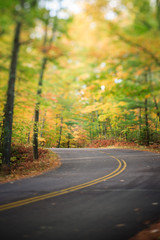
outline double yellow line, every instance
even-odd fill
[[[2,211],[17,207],[28,204],[33,203],[38,201],[43,200],[57,196],[58,196],[72,192],[88,187],[104,181],[105,181],[118,175],[125,170],[127,165],[125,161],[124,160],[120,160],[117,158],[113,156],[110,157],[114,158],[118,162],[118,166],[114,171],[109,174],[102,177],[82,184],[67,188],[57,191],[45,194],[35,197],[29,198],[22,200],[5,204],[1,205],[0,206],[0,211]]]

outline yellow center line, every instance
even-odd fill
[[[117,158],[113,156],[110,157],[115,158],[119,165],[118,166],[114,171],[109,174],[99,178],[93,180],[88,182],[71,187],[60,190],[53,192],[45,194],[35,197],[29,198],[22,200],[17,201],[1,205],[0,206],[0,211],[2,211],[13,208],[28,204],[42,200],[43,200],[57,196],[59,196],[65,194],[82,189],[96,184],[107,180],[114,177],[118,175],[126,169],[127,165],[125,161],[124,160],[120,160]]]

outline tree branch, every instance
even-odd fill
[[[158,57],[156,56],[149,50],[145,47],[141,45],[138,43],[133,42],[130,40],[121,35],[122,34],[117,33],[117,34],[121,40],[122,40],[128,44],[132,46],[134,46],[140,49],[147,54],[159,65],[160,65],[160,59],[156,58]]]

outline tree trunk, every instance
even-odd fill
[[[90,123],[90,143],[92,140],[92,128]]]
[[[149,130],[148,115],[148,101],[149,100],[145,99],[145,127],[146,125],[145,134],[145,143],[148,147],[149,145],[149,139],[150,141],[149,137],[150,139]]]
[[[98,136],[101,140],[101,132],[102,134],[101,129],[101,123],[99,121],[98,126]]]
[[[12,53],[10,69],[7,94],[7,99],[6,104],[4,110],[3,128],[2,131],[2,162],[5,166],[6,165],[10,166],[10,157],[11,147],[12,129],[13,117],[14,103],[14,99],[15,85],[16,77],[17,63],[19,50],[20,44],[20,35],[22,22],[17,22],[17,24],[15,30],[13,46]]]
[[[67,148],[70,148],[70,134],[68,134],[68,137]]]
[[[33,153],[34,159],[38,159],[38,131],[39,115],[40,98],[41,97],[43,82],[43,78],[46,65],[47,61],[47,59],[44,54],[44,56],[42,60],[41,70],[40,73],[38,85],[37,96],[37,100],[35,108],[34,119],[33,136]],[[46,51],[45,49],[47,42],[48,27],[48,23],[46,23],[45,30],[45,32],[43,44],[43,52],[45,55]]]
[[[38,131],[39,115],[39,107],[40,103],[39,98],[41,97],[43,81],[43,77],[45,68],[47,62],[47,58],[44,57],[42,61],[42,64],[40,76],[38,85],[37,96],[38,99],[35,107],[34,123],[33,136],[33,149],[34,159],[38,159]]]
[[[141,110],[141,106],[139,109],[139,142],[142,143],[142,140],[141,142],[142,139],[141,140],[142,135],[142,123]]]
[[[42,64],[40,76],[38,86],[37,95],[38,99],[35,108],[35,117],[34,121],[33,136],[33,149],[34,159],[38,159],[38,132],[39,114],[39,109],[40,103],[39,98],[41,97],[43,81],[43,77],[45,69],[45,68],[47,61],[47,57],[44,56],[42,62]],[[55,35],[57,24],[57,19],[56,17],[55,22],[53,25],[52,34],[49,40],[49,47],[50,47],[53,40],[54,35]],[[43,44],[43,50],[44,54],[46,53],[46,49],[45,49],[47,42],[48,26],[48,22],[46,23],[45,34]]]
[[[30,130],[27,135],[27,143],[30,144]]]
[[[157,16],[158,28],[160,31],[160,0],[156,0]]]
[[[156,98],[152,93],[153,91],[154,93],[154,88],[152,83],[153,83],[152,73],[150,69],[149,69],[148,73],[150,73],[148,75],[150,80],[151,88],[151,95],[152,95],[155,107],[157,116],[159,120],[160,123],[160,111]]]
[[[46,112],[45,112],[43,117],[41,130],[40,137],[43,137],[43,133],[45,125],[46,117]]]
[[[106,121],[108,121],[109,126],[112,138],[114,135],[114,134],[111,123],[110,118],[107,118]]]
[[[107,137],[107,123],[105,122],[103,122],[103,135],[106,140]]]
[[[149,146],[150,136],[149,130],[148,115],[148,100],[149,99],[145,98],[144,106],[145,110],[145,143],[148,147]],[[148,83],[148,76],[149,75],[145,74],[145,83]]]
[[[160,111],[158,105],[158,104],[155,97],[154,98],[153,96],[154,100],[155,107],[157,111],[157,113],[156,113],[160,123]]]
[[[59,138],[57,148],[60,148],[61,141],[62,131],[63,117],[59,118],[61,119],[60,127]]]

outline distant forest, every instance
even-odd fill
[[[131,142],[142,145],[149,145],[160,144],[160,1],[143,0],[139,1],[135,0],[85,0],[81,1],[55,0],[6,0],[0,2],[0,94],[1,98],[0,105],[0,123],[1,151],[0,156],[3,164],[10,165],[12,145],[32,145],[34,159],[38,159],[38,147],[86,147],[94,141],[109,140]]]

